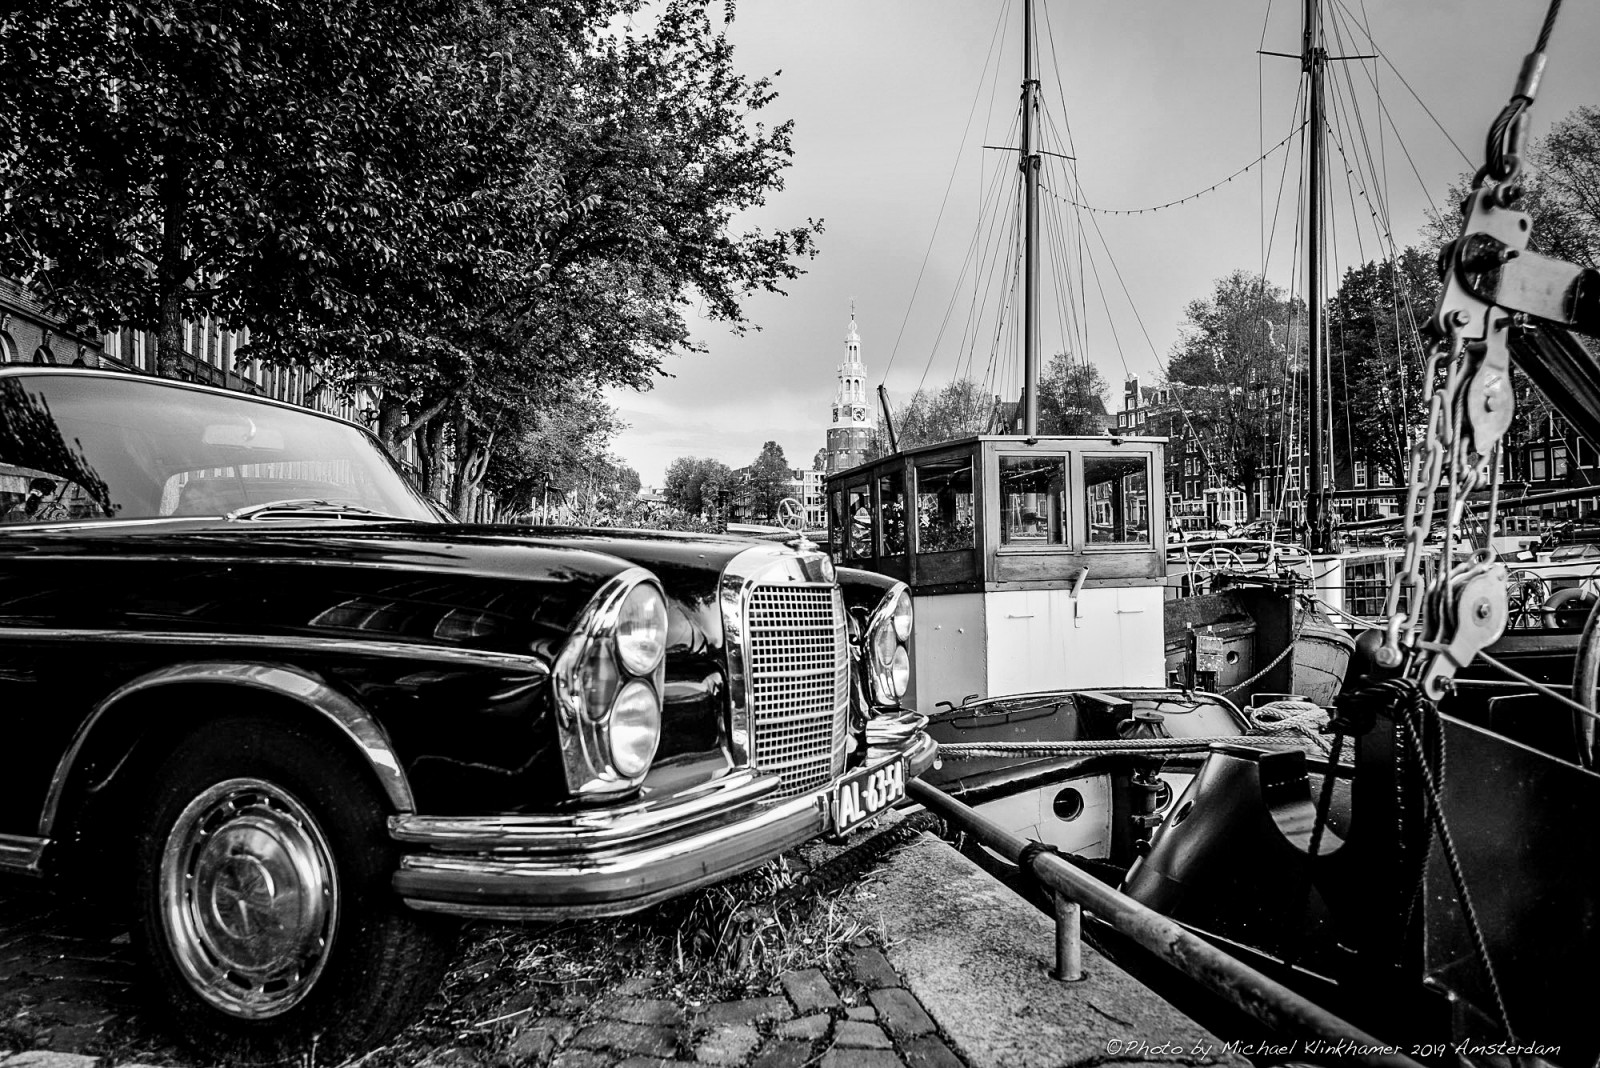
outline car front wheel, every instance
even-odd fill
[[[387,810],[369,772],[349,755],[285,722],[251,715],[212,723],[180,744],[157,772],[138,838],[138,937],[166,995],[162,1000],[179,1032],[207,1053],[236,1060],[272,1062],[318,1050],[329,1054],[370,1047],[397,1031],[431,994],[448,960],[454,927],[408,911],[388,887],[397,859],[384,827]]]

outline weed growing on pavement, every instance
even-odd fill
[[[469,1068],[506,1063],[543,1063],[531,1046],[541,1032],[560,1035],[552,1042],[566,1043],[602,1000],[625,997],[670,1000],[690,1015],[698,1005],[777,993],[780,973],[814,967],[835,978],[842,974],[845,947],[864,939],[882,942],[881,922],[871,904],[871,883],[854,877],[835,889],[816,888],[803,878],[831,849],[814,844],[732,879],[628,917],[522,925],[472,924],[466,930],[457,959],[419,1020],[387,1045],[335,1064],[313,1047],[289,1063],[294,1068]],[[114,1064],[132,1061],[179,1066],[201,1064],[141,1013],[121,1020],[84,1049]]]

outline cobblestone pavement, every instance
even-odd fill
[[[844,950],[844,967],[831,979],[813,968],[780,975],[781,994],[693,1006],[670,999],[651,978],[623,978],[606,989],[541,1002],[498,1023],[512,1030],[508,1042],[486,1061],[481,1051],[441,1045],[422,1057],[421,1068],[548,1066],[555,1068],[667,1068],[696,1065],[722,1068],[962,1068],[963,1064],[881,951],[863,943]],[[134,1065],[194,1064],[191,1055],[168,1043],[141,1003],[140,976],[124,925],[87,915],[88,906],[52,898],[34,889],[0,884],[0,1068],[130,1068]],[[94,1055],[108,1048],[135,1052],[113,1058]]]

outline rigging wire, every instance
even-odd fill
[[[1264,13],[1260,38],[1257,51],[1258,97],[1258,151],[1262,150],[1265,139],[1264,55],[1266,39],[1272,11],[1272,0],[1268,0]],[[1261,261],[1260,273],[1264,278],[1266,267],[1266,230],[1265,189],[1266,167],[1257,172],[1258,181],[1258,237]]]
[[[1383,60],[1445,138],[1461,157],[1469,168],[1474,166],[1472,161],[1451,136],[1449,132],[1404,77],[1398,68],[1381,49],[1371,34],[1363,27],[1363,35],[1367,41],[1365,47],[1369,47]],[[1353,19],[1353,14],[1342,0],[1333,0],[1334,4]],[[1394,118],[1390,115],[1391,125]],[[1556,0],[1557,7],[1560,0]]]
[[[1003,235],[1008,225],[1007,218],[1001,206],[1007,199],[1003,196],[1005,160],[996,161],[993,181],[986,186],[980,182],[980,208],[971,238],[934,339],[929,348],[929,365],[937,352],[953,318],[969,272],[973,278],[974,292],[967,319],[963,326],[957,360],[959,364],[961,350],[965,348],[973,311],[978,305],[978,289],[987,264],[991,263],[987,252],[997,243],[1003,242]],[[992,200],[992,207],[983,207],[985,200]],[[928,369],[925,365],[922,382],[926,380]],[[985,236],[985,223],[989,230]]]
[[[1155,212],[1191,202],[1219,189],[1233,180],[1257,167],[1290,142],[1298,131],[1293,131],[1264,153],[1226,177],[1192,194],[1156,205],[1131,209],[1112,209],[1097,207],[1070,199],[1058,197],[1075,208],[1103,215],[1138,215]]]
[[[955,179],[958,170],[963,149],[982,90],[984,74],[988,72],[989,58],[994,52],[1002,30],[1009,20],[1010,2],[1002,6],[986,57],[983,71],[980,75],[974,97],[957,151],[924,256],[904,315],[881,380],[886,382],[889,369],[893,364],[921,283]]]
[[[1069,285],[1069,297],[1075,294],[1076,304],[1070,304],[1078,324],[1078,350],[1085,368],[1091,365],[1091,352],[1090,325],[1085,288],[1081,283],[1075,286]],[[1056,130],[1052,119],[1051,127],[1069,160],[1075,158],[1077,153],[1072,133],[1063,80],[1058,77],[1055,81],[1061,112],[1061,130]],[[1067,271],[1063,262],[1062,278],[1082,280],[1085,276],[1085,258],[1087,247],[1080,213],[1074,212],[1071,216],[1078,255],[1077,272]],[[1057,51],[1053,26],[1047,3],[1043,6],[1047,40],[1050,46],[1052,62],[1057,72],[1062,68]],[[1048,108],[1041,108],[1042,113],[1049,119]],[[1065,215],[1057,219],[1065,226]],[[1065,168],[1060,168],[1065,179]],[[1092,251],[1088,256],[1092,264]]]

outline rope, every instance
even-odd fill
[[[1516,670],[1485,652],[1479,650],[1478,657],[1490,666],[1495,668],[1516,681],[1529,686],[1538,692],[1593,719],[1600,719],[1600,713]]]
[[[1252,726],[1268,735],[1292,735],[1311,743],[1325,755],[1330,749],[1328,740],[1322,736],[1321,729],[1328,724],[1330,717],[1327,710],[1309,701],[1294,699],[1271,701],[1246,712]]]
[[[1422,738],[1422,725],[1419,721],[1429,712],[1437,713],[1432,703],[1416,690],[1414,698],[1401,706],[1399,720],[1423,781],[1427,812],[1441,845],[1476,952],[1484,968],[1502,1025],[1510,1042],[1515,1045],[1516,1038],[1478,916],[1468,891],[1461,863],[1443,813],[1441,801],[1445,761],[1443,732],[1438,733],[1439,765],[1437,777],[1429,764]]]

